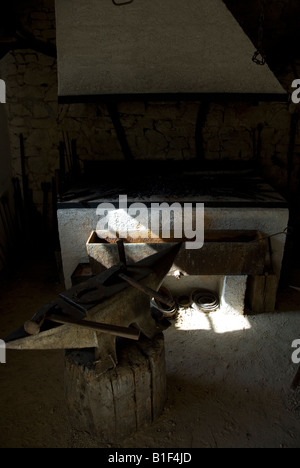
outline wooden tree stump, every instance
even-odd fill
[[[143,337],[137,342],[132,342],[128,340],[118,340],[117,352],[119,361],[115,368],[102,374],[98,374],[93,365],[93,350],[67,351],[65,359],[65,393],[71,425],[78,430],[87,432],[97,437],[99,441],[109,443],[117,442],[121,439],[134,433],[144,426],[151,423],[160,416],[164,408],[167,396],[166,383],[166,372],[164,342],[164,336],[161,334],[152,340]]]

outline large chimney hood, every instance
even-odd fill
[[[163,96],[216,94],[259,95],[262,99],[286,100],[287,94],[267,65],[261,66],[254,63],[252,59],[255,48],[222,0],[56,0],[57,41],[58,59],[58,93],[61,100],[70,100],[93,99],[97,96]]]

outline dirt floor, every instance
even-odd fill
[[[225,316],[217,312],[209,316],[190,310],[180,313],[165,334],[168,393],[168,399],[163,415],[153,424],[117,444],[101,443],[88,434],[79,432],[69,424],[64,397],[64,355],[62,351],[7,351],[6,364],[0,364],[0,448],[97,448],[222,448],[226,447],[265,448],[300,448],[300,388],[295,392],[289,388],[298,367],[291,360],[293,340],[300,338],[300,293],[290,289],[281,293],[278,303],[278,313],[256,316]],[[56,270],[52,262],[37,262],[32,266],[25,266],[1,279],[0,286],[0,338],[22,325],[43,304],[54,299],[63,288],[57,279]]]

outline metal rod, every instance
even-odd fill
[[[47,319],[57,323],[64,324],[69,324],[74,326],[79,327],[85,328],[104,333],[110,334],[116,336],[130,339],[138,341],[141,333],[137,330],[129,328],[117,326],[109,324],[102,323],[89,321],[85,320],[77,321],[70,319],[66,317],[62,317],[55,315],[47,316]]]
[[[300,288],[298,287],[292,286],[288,286],[291,288],[299,292],[300,292]]]
[[[132,161],[134,160],[134,158],[130,148],[128,142],[125,131],[121,123],[120,116],[118,109],[117,104],[112,102],[108,102],[107,107],[110,117],[112,121],[122,150],[125,160]]]
[[[118,240],[117,242],[119,257],[120,262],[124,264],[125,268],[126,266],[126,258],[124,244],[123,240]]]
[[[147,295],[152,298],[154,297],[157,300],[169,306],[170,307],[174,307],[175,303],[176,302],[171,299],[170,299],[156,291],[152,290],[152,289],[142,285],[138,282],[134,280],[126,275],[122,273],[118,274],[119,277],[127,282],[132,286],[138,289]]]

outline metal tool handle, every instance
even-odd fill
[[[160,302],[170,307],[174,307],[175,303],[174,301],[155,291],[150,288],[146,287],[142,285],[138,282],[128,276],[124,273],[118,273],[118,277],[124,280],[132,286],[149,296],[149,297],[154,298]],[[119,257],[120,262],[126,267],[126,258],[124,245],[124,241],[120,238],[117,242]]]
[[[69,324],[73,326],[85,328],[120,337],[131,339],[137,341],[139,340],[140,334],[139,330],[123,327],[117,326],[109,324],[102,323],[84,320],[78,321],[73,320],[67,317],[62,317],[58,315],[51,315],[46,318],[56,323],[65,324]]]
[[[125,249],[123,240],[119,239],[117,242],[119,257],[120,262],[126,267],[127,262],[126,261]]]
[[[154,298],[160,302],[170,307],[174,307],[175,303],[176,302],[171,299],[170,299],[156,291],[152,290],[152,289],[142,285],[138,282],[133,279],[122,273],[121,272],[118,276],[129,284],[147,295],[152,298]]]

